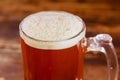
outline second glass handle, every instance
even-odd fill
[[[112,43],[112,39],[110,35],[106,34],[98,34],[98,35],[94,37],[86,38],[85,39],[83,43],[83,46],[86,46],[88,52],[89,51],[99,51],[104,53],[106,57],[107,61],[108,71],[107,80],[118,80],[118,70],[119,72],[118,67],[118,62],[116,53],[114,47]]]

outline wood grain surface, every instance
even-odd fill
[[[90,1],[86,0],[80,0],[84,2],[81,2],[72,0],[68,2],[59,2],[59,0],[56,0],[56,2],[42,1],[38,3],[37,1],[37,3],[31,0],[31,2],[27,2],[27,0],[21,0],[20,2],[17,0],[13,1],[13,2],[9,0],[1,0],[0,5],[0,49],[0,80],[23,80],[23,71],[22,67],[21,50],[19,40],[19,24],[22,19],[28,15],[39,11],[50,10],[60,10],[69,12],[77,15],[83,19],[86,25],[87,29],[86,35],[87,37],[94,36],[97,34],[103,33],[107,33],[111,35],[113,38],[113,43],[114,43],[118,58],[120,60],[120,16],[120,12],[119,1],[111,3],[112,2],[107,3],[102,0],[104,3],[101,2],[101,3],[91,3]],[[103,58],[96,57],[91,59],[86,58],[85,62],[86,61],[87,61],[85,69],[86,69],[85,74],[85,75],[87,79],[86,80],[103,80],[102,76],[103,77],[105,77],[106,69],[106,64],[103,54],[102,56]],[[101,57],[101,55],[99,54],[97,55]],[[96,71],[98,74],[95,75]],[[120,76],[119,75],[119,80],[120,80]],[[90,0],[93,1],[95,0]],[[94,72],[93,70],[94,68]],[[104,71],[104,75],[103,73]]]

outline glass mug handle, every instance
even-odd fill
[[[83,46],[87,48],[87,51],[99,51],[104,53],[106,57],[107,61],[108,72],[107,76],[107,80],[118,80],[118,70],[119,72],[118,67],[118,62],[116,53],[112,42],[112,37],[110,35],[106,34],[98,34],[97,36],[93,37],[85,38],[83,41]]]

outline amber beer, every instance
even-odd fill
[[[83,48],[79,48],[79,50],[77,45],[76,45],[72,47],[66,49],[58,50],[49,50],[39,49],[31,47],[25,43],[23,39],[21,39],[22,50],[23,58],[24,68],[25,76],[25,80],[77,80],[76,78],[78,78],[78,80],[82,79],[83,79],[83,64],[84,52]]]
[[[69,32],[73,30],[72,27],[75,28],[76,26],[72,26],[71,28],[69,28],[69,23],[67,24],[67,28],[64,29],[64,27],[61,30],[67,30],[68,31],[69,30],[69,32],[68,33],[65,32],[64,35],[62,35],[62,37],[60,35],[62,34],[59,33],[59,34],[55,40],[54,35],[57,34],[57,32],[60,32],[55,30],[55,31],[52,31],[51,35],[49,32],[50,36],[49,37],[47,35],[48,32],[46,31],[46,33],[42,33],[42,30],[41,30],[40,34],[38,34],[39,32],[37,32],[37,31],[39,28],[36,29],[36,31],[35,30],[33,31],[33,28],[35,28],[40,25],[39,25],[32,27],[30,25],[34,26],[31,23],[35,21],[31,21],[30,23],[27,22],[24,22],[28,20],[32,19],[32,16],[28,17],[28,19],[23,20],[23,22],[20,24],[20,36],[22,37],[20,39],[21,40],[21,47],[22,47],[23,65],[24,65],[24,80],[83,80],[83,60],[84,60],[84,53],[85,53],[85,49],[83,48],[82,47],[80,43],[81,43],[81,40],[83,39],[84,35],[83,31],[85,30],[82,31],[81,30],[75,33],[73,32],[73,34],[71,32],[70,35],[68,35]],[[33,14],[33,17],[34,17],[35,15],[42,15],[42,17],[40,17],[40,20],[44,19],[44,16],[46,17],[46,15],[45,14],[47,14],[47,17],[49,16],[52,16],[52,19],[58,19],[57,17],[58,17],[58,15],[62,15],[63,17],[61,18],[61,16],[58,18],[61,19],[63,21],[62,19],[64,19],[64,18],[67,14],[68,16],[72,16],[71,18],[73,17],[73,19],[78,20],[78,18],[73,17],[74,16],[68,13],[60,12],[59,14],[58,12],[51,12],[50,14],[49,12],[43,12],[44,14],[41,13]],[[63,36],[67,34],[68,35],[68,38],[66,39],[66,36]],[[57,30],[60,30],[59,27],[56,28]],[[45,18],[46,21],[48,21],[48,18],[47,19]],[[59,20],[57,24],[59,24],[60,21]],[[74,25],[79,24],[74,22],[75,24]],[[26,25],[27,27],[31,27],[31,28],[26,28]],[[40,36],[36,37],[36,35],[40,35]],[[77,26],[80,27],[81,24]],[[49,27],[43,28],[45,29]],[[50,43],[48,44],[47,41]],[[51,14],[54,14],[54,15],[51,15]],[[47,30],[50,30],[51,28]],[[34,31],[35,31],[35,34],[34,34]],[[61,31],[63,33],[64,31]],[[63,42],[63,43],[60,43],[60,42]],[[55,15],[57,16],[56,18]],[[24,29],[25,27],[26,29]],[[78,30],[80,29],[78,28]],[[75,31],[77,31],[76,29]],[[44,35],[43,37],[42,35]],[[72,35],[74,35],[73,37]],[[46,38],[45,36],[47,36]],[[63,39],[63,37],[65,38]],[[52,39],[50,40],[50,38]],[[68,20],[69,18],[68,19],[66,18]],[[45,22],[46,25],[46,22]],[[79,35],[82,34],[82,35]],[[42,23],[43,23],[44,21]],[[64,24],[64,22],[63,23]],[[41,27],[40,28],[41,29]],[[31,31],[30,30],[31,29]]]

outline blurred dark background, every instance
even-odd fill
[[[113,43],[114,43],[118,58],[119,62],[120,60],[120,0],[0,0],[0,80],[23,80],[22,60],[21,59],[21,52],[19,40],[19,24],[22,19],[28,15],[36,12],[48,10],[60,10],[69,12],[77,15],[83,19],[85,23],[87,28],[87,32],[86,35],[87,37],[94,36],[97,34],[102,33],[106,33],[110,34],[113,38]],[[91,56],[92,53],[90,52],[87,53],[89,54],[85,56],[85,80],[105,80],[104,78],[106,75],[106,63],[104,55],[103,55],[99,53]],[[119,75],[119,80],[120,80],[120,76]]]

